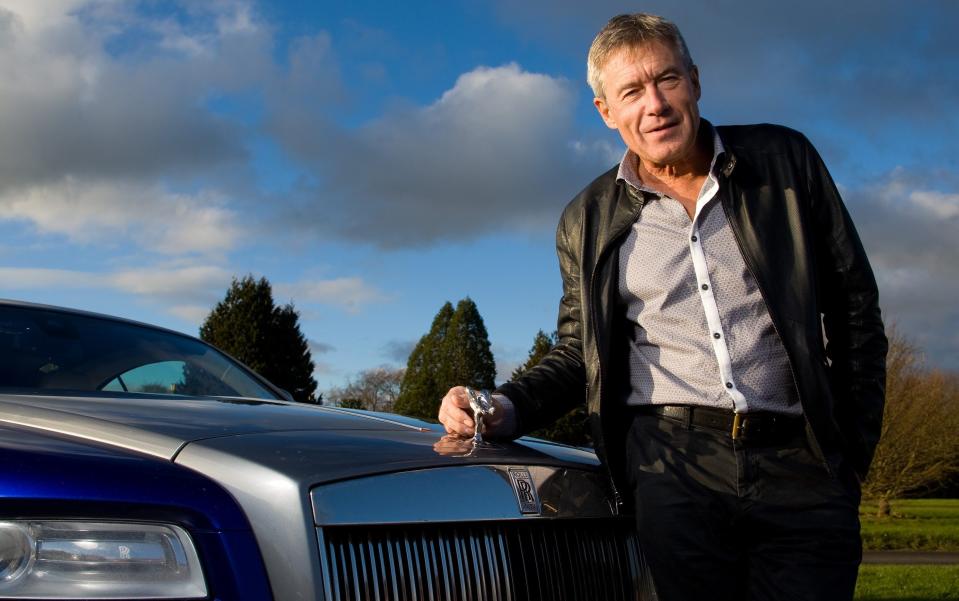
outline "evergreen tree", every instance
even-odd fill
[[[271,376],[265,376],[273,382],[290,392],[295,400],[303,402],[319,402],[313,397],[317,387],[313,374],[315,366],[312,360],[308,342],[302,333],[298,323],[299,315],[291,303],[274,309],[274,326],[271,344],[272,356]]]
[[[557,334],[555,331],[552,335],[548,335],[540,329],[535,336],[533,346],[531,347],[527,361],[522,365],[516,368],[511,375],[511,380],[515,380],[527,371],[539,363],[540,360],[550,351],[557,341]]]
[[[300,330],[297,313],[291,304],[280,307],[274,305],[270,283],[264,277],[257,280],[248,275],[239,280],[234,279],[223,301],[217,303],[200,328],[200,338],[230,354],[276,385],[290,392],[294,399],[305,402],[315,402],[314,395],[317,385],[312,376],[314,368],[307,341]]]
[[[443,397],[452,386],[465,385],[480,389],[492,389],[495,385],[495,363],[491,351],[486,328],[475,304],[471,299],[467,298],[458,303],[455,311],[449,302],[445,303],[434,319],[430,330],[418,343],[410,355],[399,395],[394,406],[395,412],[425,419],[435,419]]]
[[[588,414],[585,399],[581,404],[549,426],[530,433],[531,436],[575,446],[591,446],[592,442],[588,422]],[[555,331],[551,336],[540,330],[535,337],[526,362],[512,373],[511,379],[515,380],[539,363],[557,342],[558,336]]]
[[[442,344],[441,368],[439,375],[446,390],[455,385],[464,385],[479,389],[494,389],[496,369],[485,325],[474,302],[468,297],[459,302],[451,319],[446,336]]]
[[[398,397],[394,405],[394,412],[416,417],[431,419],[436,417],[439,404],[449,387],[442,389],[437,377],[440,363],[440,348],[454,313],[451,303],[446,302],[440,309],[434,318],[429,332],[420,339],[410,354]]]

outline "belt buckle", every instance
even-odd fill
[[[746,418],[741,413],[735,412],[734,416],[732,428],[731,435],[732,440],[737,440],[742,437],[743,432],[745,429],[746,422]]]

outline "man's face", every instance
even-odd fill
[[[626,145],[647,165],[662,166],[680,163],[693,157],[699,124],[698,100],[701,92],[696,67],[687,70],[678,51],[667,43],[655,41],[636,47],[624,47],[614,52],[602,70],[605,98],[594,98],[594,104],[608,127],[618,130]]]

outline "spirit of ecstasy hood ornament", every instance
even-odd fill
[[[481,390],[477,391],[469,387],[466,387],[466,392],[469,399],[469,403],[474,415],[475,432],[472,440],[474,444],[483,444],[482,432],[484,417],[495,414],[495,407],[492,402],[490,392],[486,390]]]

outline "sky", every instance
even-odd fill
[[[193,334],[236,276],[267,277],[278,303],[293,302],[311,347],[320,391],[342,385],[363,369],[401,365],[442,304],[472,297],[485,320],[501,382],[525,359],[537,330],[553,331],[561,287],[552,243],[561,208],[586,184],[618,161],[624,149],[618,135],[601,124],[585,81],[585,54],[595,33],[615,14],[643,9],[678,23],[701,74],[703,116],[718,124],[773,122],[801,130],[818,147],[841,191],[875,269],[885,321],[919,346],[931,366],[959,371],[959,97],[959,3],[952,1],[700,1],[456,0],[419,2],[239,1],[0,0],[0,297],[86,309],[153,323]]]

